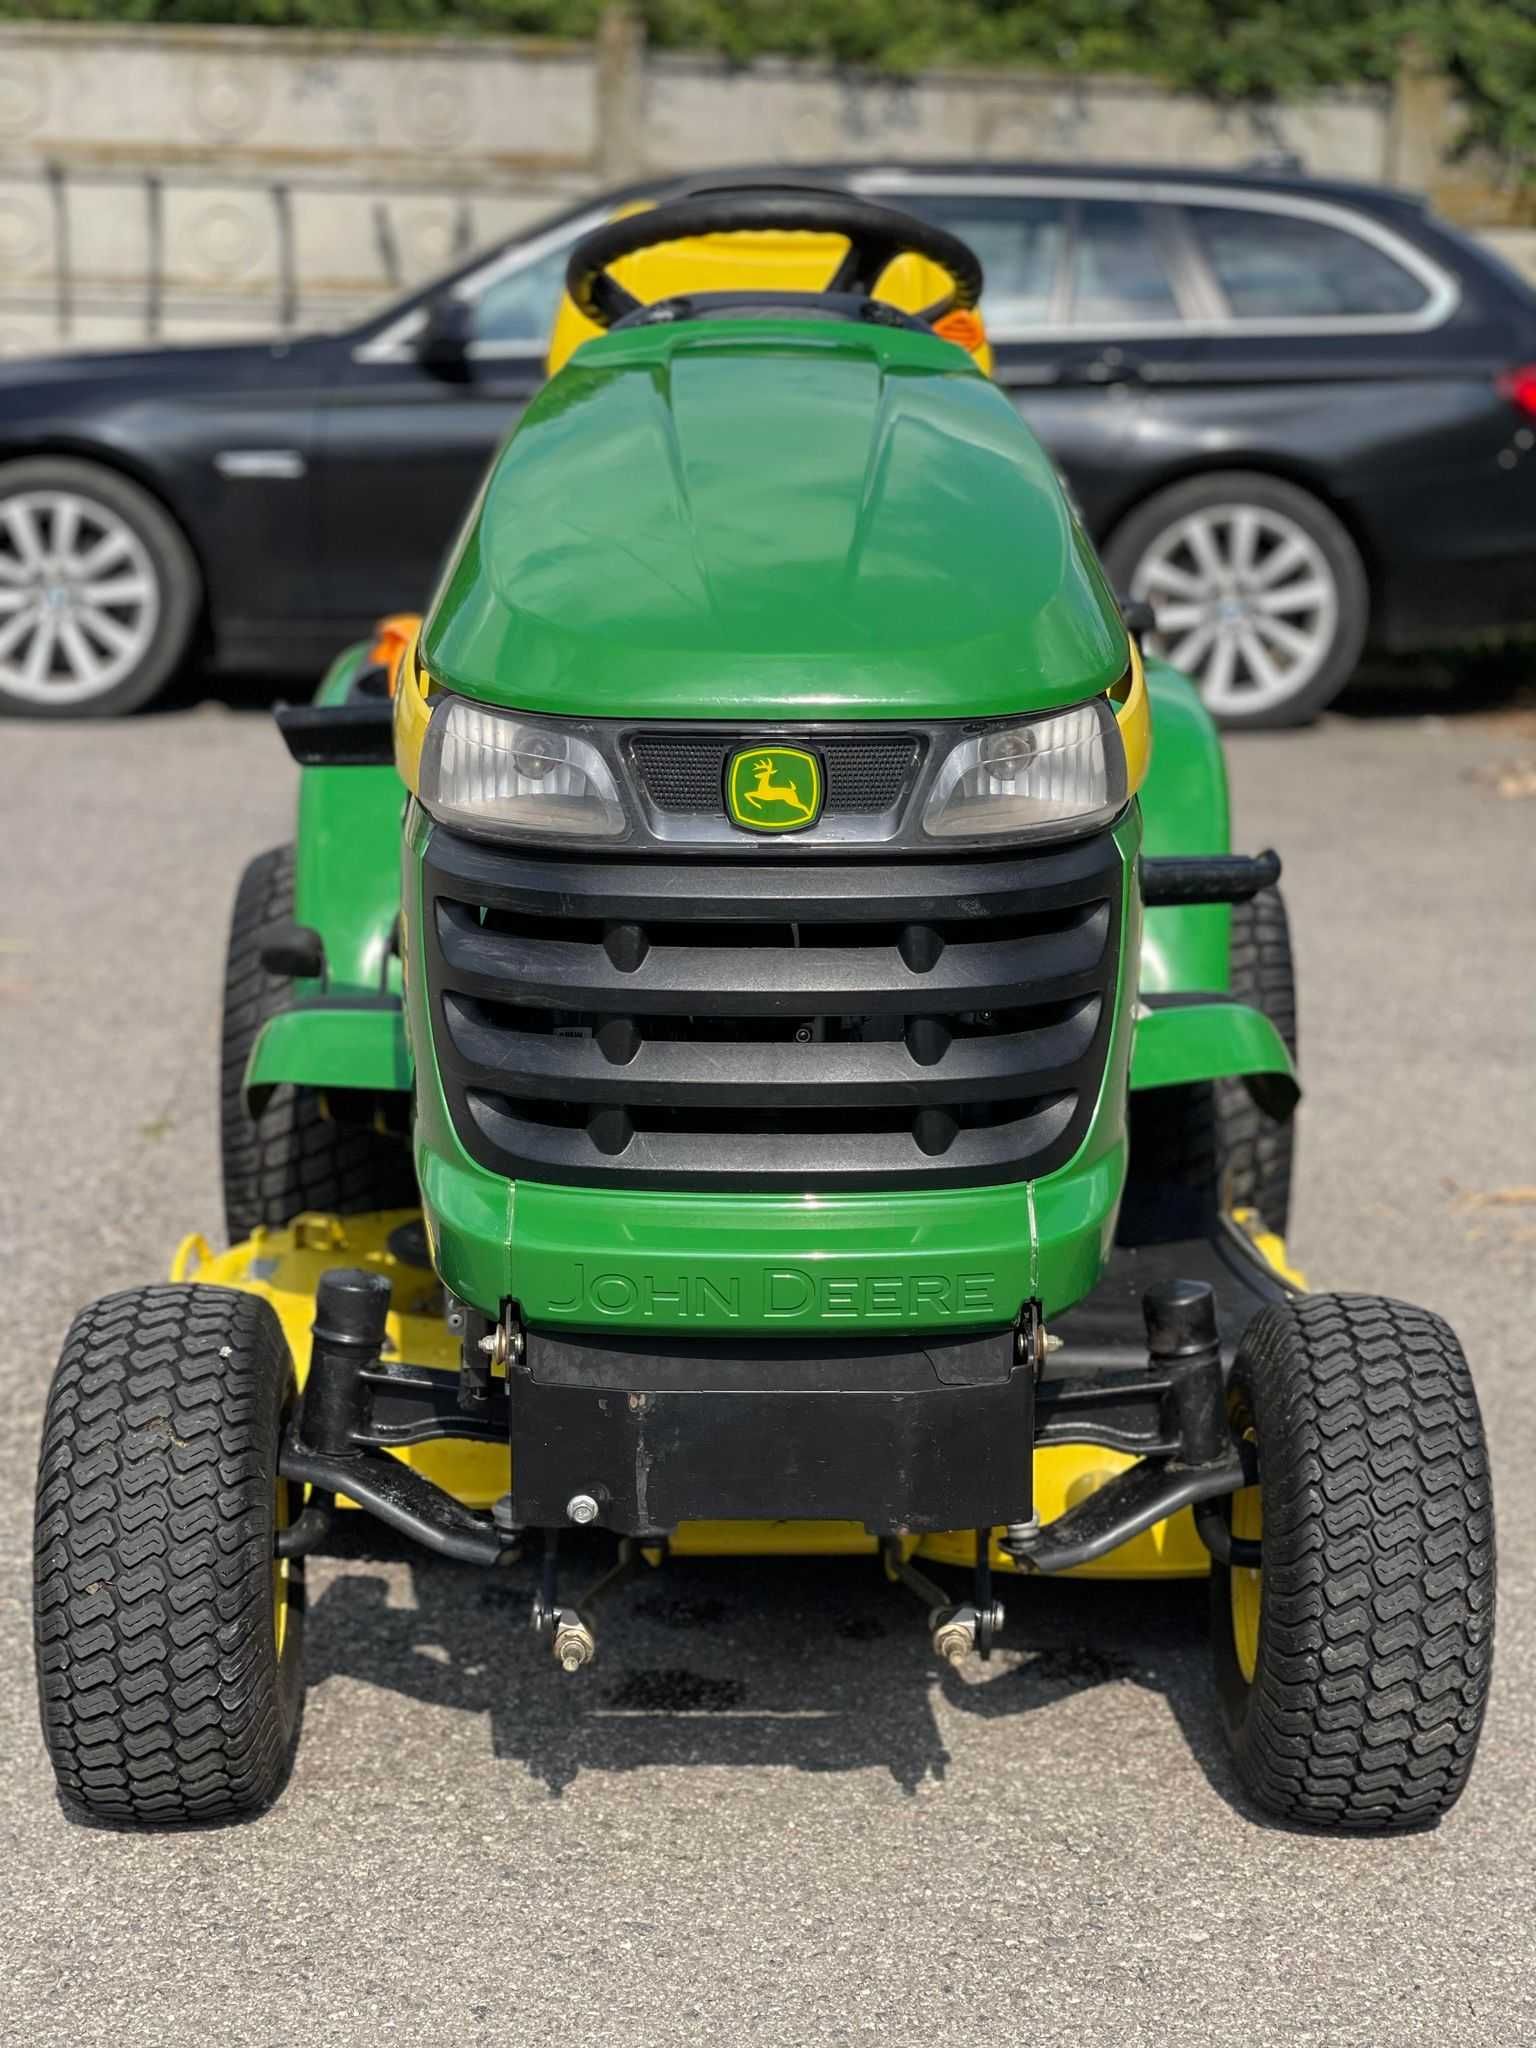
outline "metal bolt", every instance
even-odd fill
[[[1026,1572],[1034,1569],[1030,1554],[1041,1533],[1040,1517],[1036,1513],[1027,1521],[1015,1522],[1005,1525],[1002,1539],[1002,1548],[1011,1558],[1018,1569]]]
[[[506,1364],[520,1360],[524,1349],[523,1333],[520,1327],[509,1328],[505,1323],[498,1323],[493,1329],[480,1338],[478,1349],[489,1358],[493,1366]]]
[[[586,1525],[596,1521],[599,1511],[598,1501],[589,1493],[577,1493],[568,1501],[566,1510],[569,1520],[579,1525]]]
[[[568,1673],[574,1673],[592,1662],[596,1653],[595,1637],[585,1622],[571,1609],[561,1614],[553,1635],[553,1652],[558,1665]]]
[[[976,1633],[974,1622],[954,1616],[941,1622],[933,1631],[932,1644],[935,1653],[954,1667],[960,1665],[975,1649]]]
[[[1042,1322],[1026,1326],[1020,1328],[1017,1338],[1017,1354],[1021,1360],[1032,1359],[1037,1366],[1041,1366],[1049,1354],[1063,1348],[1065,1340],[1058,1335],[1047,1333]]]

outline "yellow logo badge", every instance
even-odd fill
[[[815,754],[789,746],[761,745],[737,751],[729,760],[726,775],[726,804],[729,817],[738,825],[754,831],[775,832],[799,830],[815,824],[823,805],[823,779],[821,762]]]

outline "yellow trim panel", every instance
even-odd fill
[[[434,685],[419,660],[419,627],[401,651],[395,673],[393,736],[397,772],[413,796],[419,793],[421,753],[431,712],[429,701]]]
[[[1142,655],[1132,636],[1129,641],[1129,663],[1125,679],[1120,687],[1122,694],[1110,693],[1125,752],[1128,796],[1134,796],[1143,783],[1151,759],[1152,737],[1150,702],[1146,687]]]

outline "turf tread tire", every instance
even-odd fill
[[[1150,1244],[1205,1234],[1214,1227],[1218,1209],[1218,1154],[1213,1089],[1209,1081],[1131,1091],[1127,1105],[1128,1174],[1117,1223],[1117,1239],[1123,1244]]]
[[[1431,1825],[1450,1810],[1465,1787],[1479,1738],[1491,1675],[1495,1597],[1494,1527],[1488,1462],[1479,1408],[1464,1354],[1450,1327],[1428,1311],[1378,1297],[1322,1294],[1267,1308],[1247,1328],[1230,1386],[1236,1425],[1250,1419],[1257,1438],[1263,1511],[1263,1590],[1254,1683],[1244,1684],[1233,1653],[1229,1574],[1219,1565],[1212,1571],[1212,1611],[1218,1682],[1240,1780],[1259,1807],[1288,1821],[1336,1830],[1399,1831]]]
[[[1270,1229],[1283,1237],[1288,1230],[1295,1147],[1296,1115],[1280,1120],[1265,1113],[1240,1077],[1225,1077],[1214,1084],[1218,1150],[1227,1206],[1256,1209]],[[1280,889],[1272,887],[1233,907],[1231,934],[1231,991],[1233,998],[1263,1013],[1275,1026],[1295,1064],[1298,1057],[1296,978],[1287,911]]]
[[[294,848],[288,844],[258,855],[244,870],[236,895],[228,940],[221,1047],[221,1157],[226,1223],[230,1241],[239,1241],[260,1226],[279,1228],[307,1209],[342,1215],[416,1205],[418,1195],[407,1146],[366,1126],[328,1118],[316,1091],[285,1085],[275,1088],[258,1119],[248,1114],[242,1082],[250,1052],[264,1023],[291,1005],[291,981],[266,969],[259,958],[263,928],[294,913]]]
[[[160,1826],[225,1821],[260,1812],[277,1796],[287,1775],[302,1709],[302,1567],[290,1564],[288,1632],[280,1660],[274,1633],[272,1564],[280,1429],[293,1395],[293,1369],[275,1312],[258,1298],[220,1287],[168,1284],[113,1293],[82,1310],[70,1329],[48,1398],[39,1468],[35,1538],[35,1641],[43,1732],[66,1809],[94,1821]]]
[[[1198,1082],[1132,1091],[1129,1098],[1128,1119],[1132,1159],[1145,1165],[1147,1177],[1166,1186],[1198,1190],[1214,1188],[1219,1172],[1219,1133],[1212,1083]]]

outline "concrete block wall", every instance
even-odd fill
[[[339,323],[587,192],[644,173],[715,164],[893,156],[1239,163],[1261,152],[1292,150],[1316,171],[1359,177],[1425,176],[1442,144],[1424,126],[1445,120],[1445,101],[1412,86],[1429,110],[1404,124],[1403,97],[1384,88],[1332,93],[1267,111],[1235,111],[1133,79],[938,71],[905,82],[852,77],[824,67],[768,61],[740,70],[711,59],[647,53],[626,16],[610,15],[596,44],[19,23],[0,24],[0,350],[228,335]],[[1517,261],[1536,251],[1536,236],[1510,229],[1504,244]]]

